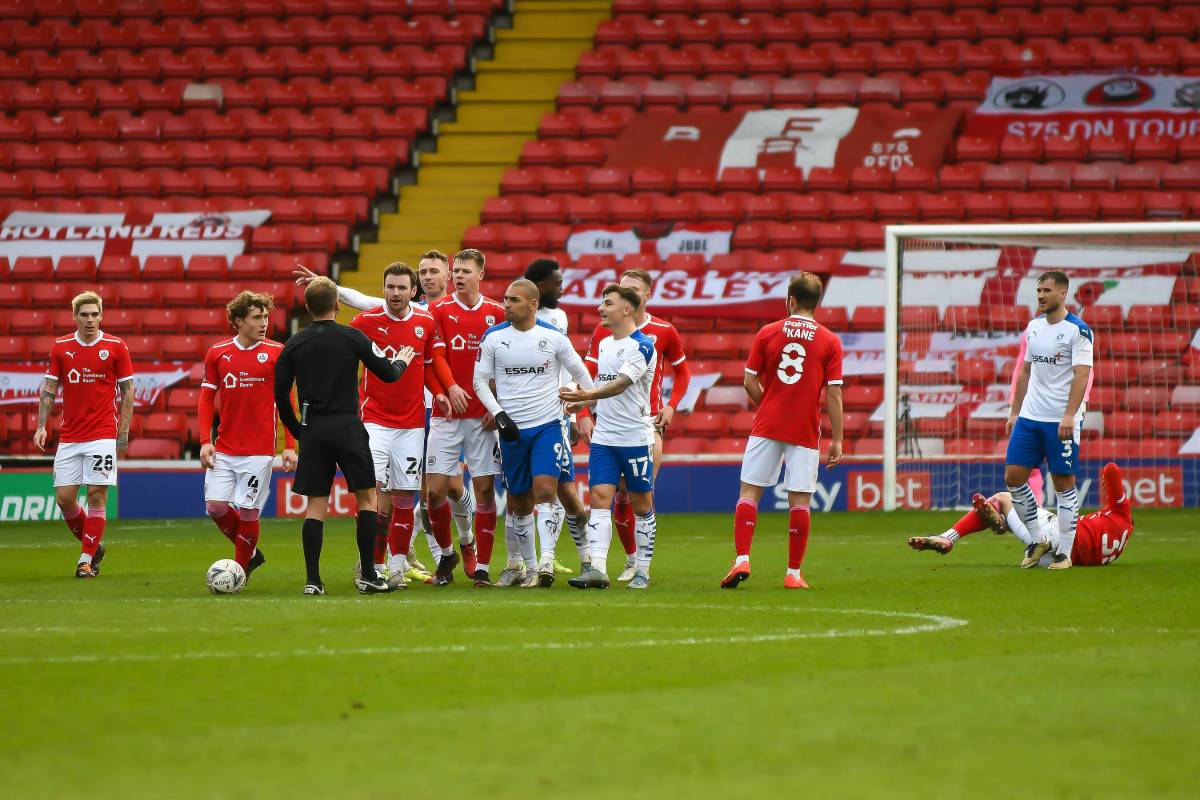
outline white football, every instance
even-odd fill
[[[247,578],[245,571],[237,562],[231,559],[222,559],[215,562],[207,571],[206,580],[209,590],[214,594],[237,594],[244,588]]]

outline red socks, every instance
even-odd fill
[[[72,512],[63,512],[63,518],[66,525],[72,534],[78,541],[82,542],[83,528],[87,515],[82,504],[77,503]]]
[[[740,556],[749,556],[758,516],[757,504],[749,499],[739,499],[735,509],[734,523],[735,527],[734,534],[736,554]]]
[[[226,503],[210,503],[207,507],[208,513],[223,535],[236,546],[236,537],[238,528],[239,518],[237,509]]]
[[[494,504],[487,506],[480,505],[476,507],[475,520],[476,548],[476,558],[480,565],[490,565],[495,539],[495,531],[497,524],[497,511]]]
[[[407,556],[411,545],[414,523],[414,510],[412,506],[404,507],[393,506],[390,519],[390,525],[385,543],[389,546],[393,554]]]
[[[444,550],[452,547],[451,528],[451,509],[448,501],[443,499],[439,505],[428,509],[432,532],[438,545]]]
[[[613,519],[620,541],[627,556],[635,555],[636,549],[634,514],[627,493],[622,492],[617,495],[614,508]]]
[[[252,518],[244,518],[239,515],[235,544],[235,561],[245,569],[256,551],[260,535],[260,523],[257,510],[246,511],[245,516],[252,516]]]
[[[977,512],[973,510],[966,514],[951,527],[961,536],[965,536],[971,533],[981,531],[987,527],[983,520]]]
[[[809,538],[811,518],[809,506],[798,506],[790,508],[789,515],[789,550],[788,569],[799,569],[803,561]]]
[[[93,558],[103,538],[106,521],[106,508],[91,508],[85,517],[82,528],[82,553]]]

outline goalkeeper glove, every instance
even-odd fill
[[[507,441],[517,441],[520,437],[520,432],[518,427],[504,411],[500,411],[494,417],[500,437]]]

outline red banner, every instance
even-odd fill
[[[1200,136],[1200,79],[1194,76],[1106,74],[993,77],[985,99],[968,121],[965,132],[970,135],[996,137],[1010,135],[1019,138],[1071,137],[1086,140],[1101,136],[1130,141],[1145,137],[1160,137],[1181,140]]]
[[[659,167],[674,170],[684,167],[741,168],[797,167],[806,173],[814,167],[850,169],[863,166],[896,170],[903,166],[940,167],[962,113],[955,109],[908,111],[844,108],[817,108],[813,109],[783,109],[730,113],[651,113],[634,116],[608,154],[607,166],[620,168]]]

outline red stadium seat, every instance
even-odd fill
[[[161,460],[179,459],[182,455],[182,443],[176,438],[144,438],[136,437],[131,439],[127,453],[129,459]]]

